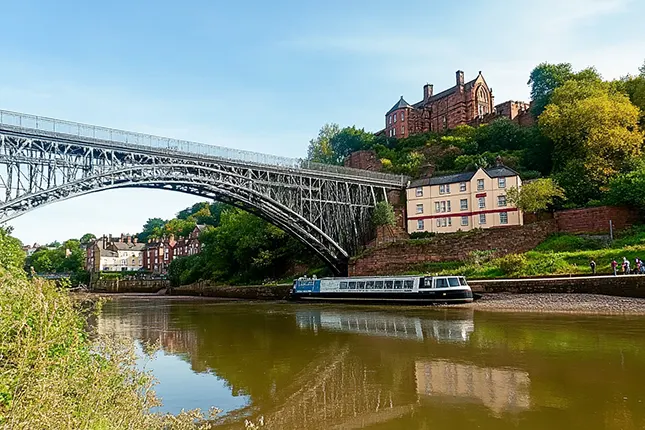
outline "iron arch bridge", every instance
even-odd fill
[[[371,212],[377,202],[386,199],[388,191],[404,189],[407,177],[319,164],[306,161],[147,135],[0,110],[0,222],[4,223],[40,206],[103,190],[130,187],[165,189],[191,194],[228,203],[253,213],[281,228],[312,248],[336,273],[344,273],[349,256],[359,250],[369,238]]]

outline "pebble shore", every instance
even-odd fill
[[[588,294],[522,294],[491,293],[482,295],[480,299],[470,304],[456,306],[472,308],[481,311],[506,312],[539,312],[562,313],[626,315],[645,315],[645,299]]]

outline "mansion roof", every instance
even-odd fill
[[[409,188],[413,188],[430,185],[439,185],[457,183],[470,181],[477,172],[476,170],[471,172],[467,172],[449,175],[419,179],[410,182]],[[497,166],[491,168],[481,169],[491,178],[519,176],[519,174],[511,168],[504,166]]]

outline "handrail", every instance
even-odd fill
[[[46,133],[92,141],[105,141],[130,146],[143,147],[154,150],[159,150],[166,154],[170,151],[210,158],[222,159],[264,165],[276,166],[295,169],[311,170],[344,175],[382,181],[403,186],[407,183],[408,178],[404,176],[363,170],[312,162],[307,160],[272,155],[176,139],[85,124],[4,110],[0,110],[0,125],[27,130],[35,130]]]

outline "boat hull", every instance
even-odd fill
[[[314,301],[349,302],[395,304],[395,303],[408,305],[419,304],[469,303],[473,301],[473,295],[471,290],[459,290],[457,291],[433,291],[411,292],[384,292],[364,293],[358,292],[354,293],[350,292],[292,292],[290,296],[291,300]]]

